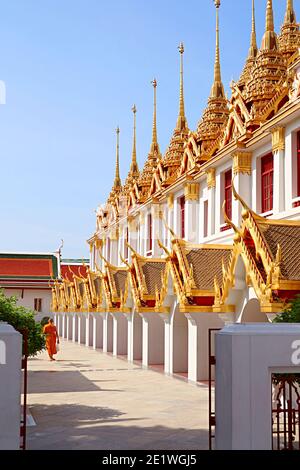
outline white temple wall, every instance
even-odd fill
[[[34,299],[38,298],[42,299],[42,308],[41,312],[37,312],[35,316],[35,320],[39,321],[45,316],[52,316],[51,309],[52,293],[50,289],[15,289],[5,288],[4,291],[5,295],[9,297],[12,296],[16,296],[18,299],[18,305],[34,310]]]

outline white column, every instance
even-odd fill
[[[142,362],[144,366],[152,365],[159,365],[164,363],[164,323],[157,313],[153,312],[148,313],[142,313],[143,323],[143,343]]]
[[[234,185],[237,192],[246,203],[252,208],[251,188],[252,178],[252,153],[248,152],[237,151],[232,155],[233,161],[233,169]],[[242,211],[242,208],[238,200],[236,200],[232,195],[232,220],[234,224],[238,227],[240,226],[242,219],[241,215]]]
[[[73,313],[72,326],[72,342],[76,342],[78,337],[78,317],[76,313]]]
[[[188,320],[188,379],[193,382],[202,381],[208,381],[208,337],[210,328],[222,328],[224,324],[220,319],[217,314],[211,313],[199,312],[197,313],[192,312],[184,314]]]
[[[285,160],[285,150],[278,150],[273,153],[274,157],[273,190],[273,213],[276,214],[285,210]]]
[[[54,324],[57,328],[57,332],[58,330],[58,314],[56,311],[53,316]]]
[[[84,313],[80,313],[78,316],[78,344],[85,344],[86,339],[85,335],[86,327],[86,316]]]
[[[170,323],[171,318],[170,314],[160,314],[160,316],[164,322],[164,371],[166,374],[170,374],[171,372],[171,321]]]
[[[162,230],[162,209],[160,205],[155,203],[152,207],[152,240],[153,244],[152,249],[152,256],[156,258],[160,257],[162,253],[162,251],[157,242],[158,239],[162,240],[163,235]]]
[[[188,200],[186,200],[185,205],[185,237],[188,241],[192,243],[196,243],[197,241],[197,231],[199,220],[199,212],[198,201]]]
[[[130,314],[126,314],[127,319],[128,323],[128,361],[132,362],[136,360],[141,362],[142,358],[142,318],[134,309]]]
[[[222,200],[221,202],[221,175],[222,174],[218,173],[215,178],[215,233],[216,233],[220,231],[221,221],[221,206],[223,202]]]
[[[60,311],[57,316],[57,324],[56,324],[58,335],[61,336],[61,322],[62,314]]]
[[[93,349],[103,349],[103,319],[100,313],[94,313],[93,316],[93,339],[92,343]]]
[[[113,352],[113,319],[109,312],[104,312],[106,313],[101,313],[101,315],[103,319],[103,352],[107,353],[108,352]]]
[[[174,195],[172,194],[171,193],[168,197],[168,205],[167,222],[168,226],[172,229],[175,230],[175,228],[174,223],[175,225],[174,218]],[[167,245],[170,250],[171,247],[171,235],[168,229],[167,232],[167,238],[168,242]]]
[[[66,337],[68,340],[72,340],[72,315],[69,311],[66,316]]]
[[[285,183],[285,206],[287,210],[292,208],[292,201],[294,196],[293,189],[297,187],[297,172],[292,170],[297,166],[294,167],[293,162],[293,147],[294,149],[293,140],[293,135],[294,134],[290,133],[286,135],[285,144],[285,169],[284,173]]]
[[[22,380],[21,371],[22,341],[22,335],[11,326],[1,321],[0,326],[0,450],[19,450],[20,446],[20,402],[21,380]]]
[[[113,318],[113,356],[122,355],[127,355],[127,321],[124,315],[120,313],[115,312],[111,314]]]
[[[88,347],[93,345],[93,318],[91,313],[86,314],[85,323],[86,326],[85,329],[85,345]]]
[[[62,338],[65,338],[66,336],[66,315],[64,312],[62,315],[62,329],[61,334]]]
[[[215,186],[211,186],[213,187],[208,188],[207,195],[208,193],[208,236],[211,236],[215,234],[215,211],[216,213],[215,204]]]
[[[273,213],[276,214],[285,210],[285,128],[279,127],[272,130],[272,147],[274,163],[273,176]],[[292,185],[292,181],[288,184]]]
[[[185,237],[189,242],[196,243],[197,241],[198,230],[199,220],[199,183],[195,182],[188,182],[185,186]]]

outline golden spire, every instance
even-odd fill
[[[178,47],[180,55],[180,88],[179,109],[179,113],[177,121],[177,129],[180,130],[187,127],[187,121],[185,115],[184,94],[183,73],[183,61],[184,47],[184,43],[183,45],[182,41]]]
[[[152,138],[151,148],[150,153],[160,153],[159,148],[159,146],[157,136],[157,109],[156,111],[157,103],[156,96],[157,82],[155,77],[151,83],[153,87],[154,91],[154,102],[153,119]]]
[[[255,15],[255,0],[252,0],[252,26],[251,37],[251,41],[248,58],[255,58],[257,55],[258,50],[257,43],[256,34]]]
[[[284,24],[295,24],[296,22],[296,17],[293,5],[293,0],[287,0],[286,12],[285,15]]]
[[[132,108],[132,110],[134,117],[133,137],[133,141],[132,158],[130,169],[130,173],[133,174],[139,173],[138,172],[138,168],[136,152],[136,117],[137,109],[135,104]]]
[[[293,0],[287,0],[286,10],[283,25],[281,26],[281,30],[280,34],[278,38],[279,42],[279,49],[283,54],[286,60],[287,60],[299,49],[300,45],[300,34],[299,25],[296,20],[296,16],[293,4]]]
[[[214,1],[216,8],[216,50],[215,54],[214,75],[214,83],[211,90],[211,94],[210,97],[213,98],[225,97],[224,87],[223,86],[221,76],[220,56],[219,33],[219,9],[221,2],[220,0],[214,0]]]
[[[267,0],[266,17],[266,22],[265,31],[262,42],[261,49],[264,50],[277,50],[278,48],[277,40],[277,36],[274,30],[274,18],[272,0]]]
[[[114,184],[114,189],[119,188],[122,186],[120,175],[119,166],[119,137],[120,131],[119,127],[117,127],[116,132],[117,137],[116,154],[116,166]]]

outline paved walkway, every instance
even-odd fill
[[[141,367],[88,348],[63,340],[56,362],[48,361],[47,354],[43,353],[29,361],[29,393],[28,398],[30,411],[37,425],[28,429],[27,449],[105,449],[109,450],[120,449],[172,449],[176,450],[193,449],[207,449],[208,438],[207,427],[208,388],[204,385],[197,386]]]

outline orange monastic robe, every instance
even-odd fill
[[[56,340],[57,336],[56,333],[57,331],[55,326],[48,323],[49,324],[45,325],[43,331],[46,336],[46,346],[49,356],[51,356],[57,353],[56,346]]]

